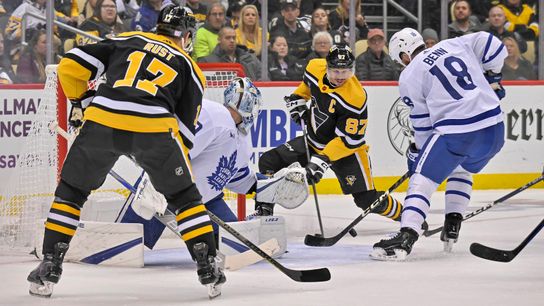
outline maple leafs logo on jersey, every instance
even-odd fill
[[[235,167],[237,158],[237,151],[234,151],[232,155],[228,158],[224,155],[220,157],[219,163],[216,168],[215,172],[211,175],[206,178],[208,182],[212,188],[220,192],[224,187],[237,172],[238,168]]]

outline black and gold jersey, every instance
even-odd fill
[[[205,79],[200,69],[190,56],[165,36],[141,32],[129,32],[94,44],[78,47],[69,51],[59,64],[58,73],[64,92],[69,99],[78,99],[87,89],[87,81],[96,79],[105,74],[106,82],[100,85],[92,101],[85,111],[84,118],[117,129],[146,133],[180,131],[185,145],[192,148],[192,141],[205,86]]]
[[[367,94],[357,79],[354,75],[340,87],[331,87],[326,79],[326,59],[313,59],[308,63],[303,77],[303,81],[295,91],[294,94],[301,96],[307,100],[311,99],[310,108],[311,115],[309,124],[307,122],[309,143],[318,153],[326,155],[332,162],[350,155],[365,144],[364,137],[367,125]]]

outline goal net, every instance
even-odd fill
[[[34,247],[40,220],[45,219],[53,199],[63,161],[67,153],[69,145],[66,139],[57,134],[57,126],[67,131],[67,100],[58,84],[56,65],[46,67],[46,82],[41,100],[30,130],[21,148],[16,166],[8,180],[0,183],[0,254],[5,253],[9,254],[30,252]],[[201,67],[206,78],[207,86],[205,93],[206,98],[219,102],[223,102],[223,91],[233,78],[239,76],[244,76],[242,66],[238,64],[206,64]],[[110,201],[114,200],[122,203],[129,194],[127,190],[119,184],[117,188],[100,188],[92,193],[82,213],[82,220],[85,213],[85,209],[90,202]],[[232,209],[238,212],[239,217],[245,217],[245,195],[239,195],[225,190],[225,197]],[[89,83],[90,87],[99,85]]]

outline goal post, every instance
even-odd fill
[[[23,141],[16,166],[9,179],[0,184],[0,253],[6,253],[10,254],[28,252],[32,250],[35,244],[37,222],[46,218],[48,212],[53,199],[61,168],[69,147],[67,141],[56,132],[56,125],[63,129],[68,131],[68,111],[69,103],[64,94],[57,77],[56,65],[46,66],[46,82],[41,100],[29,132]],[[240,76],[245,76],[241,64],[213,63],[200,65],[207,82],[204,98],[223,103],[223,92],[233,78]],[[238,195],[229,191],[225,190],[225,198],[231,209],[236,210],[240,220],[246,216],[246,195]],[[89,199],[98,198],[115,198],[123,201],[128,193],[124,188],[112,190],[104,190],[100,189],[92,193]],[[90,87],[99,85],[91,82]]]

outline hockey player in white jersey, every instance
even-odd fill
[[[407,153],[409,171],[411,175],[401,219],[401,229],[396,235],[375,244],[370,257],[387,260],[404,260],[421,233],[421,226],[429,210],[431,196],[441,182],[447,178],[444,228],[441,235],[446,251],[450,250],[453,243],[457,241],[464,212],[469,202],[472,189],[472,173],[478,173],[504,145],[504,130],[503,117],[499,102],[505,95],[504,88],[500,85],[502,68],[507,52],[500,40],[487,32],[480,32],[442,41],[427,50],[421,36],[415,29],[406,28],[392,35],[389,46],[391,58],[406,67],[401,73],[399,81],[400,96],[411,109],[410,119],[415,131],[415,143],[410,146]]]
[[[285,169],[272,178],[254,172],[249,166],[251,151],[251,143],[250,130],[259,112],[262,102],[261,93],[249,78],[235,78],[224,91],[224,104],[204,99],[195,131],[194,146],[189,152],[192,168],[192,172],[206,209],[213,213],[225,222],[236,222],[237,218],[225,202],[223,198],[223,190],[227,189],[240,194],[250,194],[256,191],[256,197],[261,201],[275,203],[285,206],[302,204],[307,197],[307,183],[305,179],[305,169],[299,168]],[[160,237],[165,227],[158,219],[152,217],[155,212],[153,207],[148,207],[152,212],[146,216],[142,213],[144,203],[135,200],[126,210],[121,212],[121,223],[144,223],[144,244],[151,249]],[[213,222],[214,233],[218,233],[218,226]],[[294,182],[294,177],[304,178]]]

